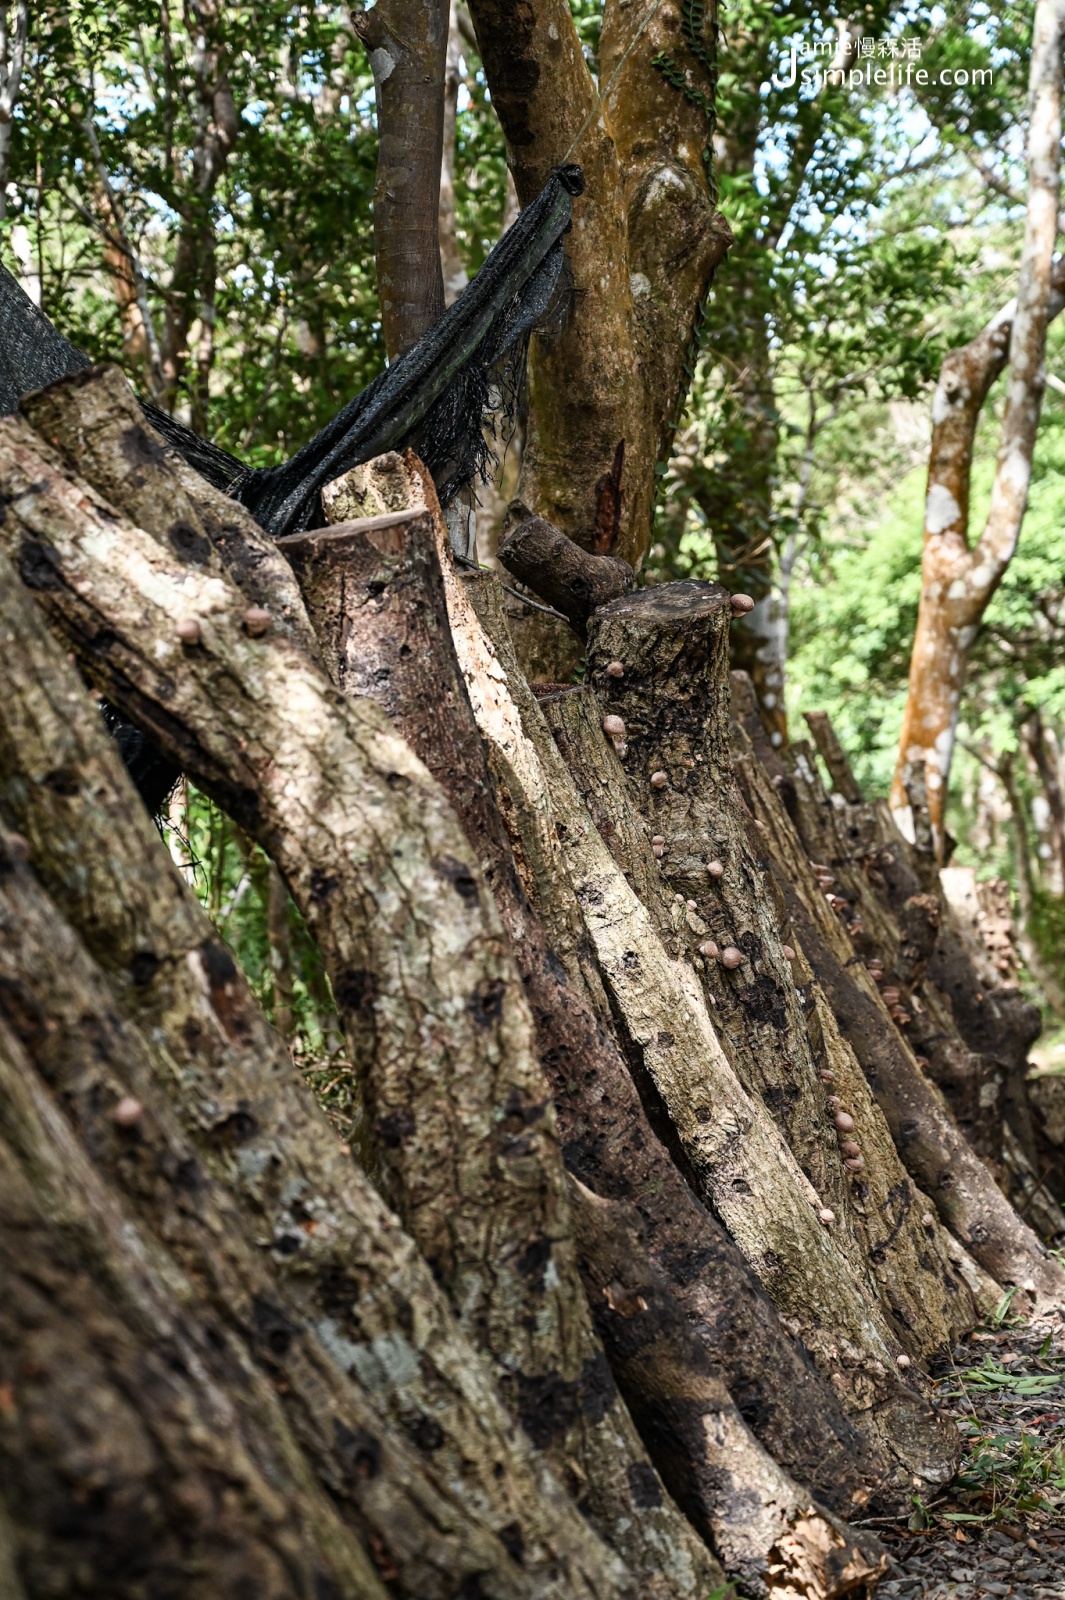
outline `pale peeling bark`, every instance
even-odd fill
[[[392,1506],[393,1526],[377,1522],[382,1553],[393,1566],[417,1562],[406,1591],[415,1600],[428,1593],[456,1594],[475,1571],[504,1596],[523,1592],[513,1552],[520,1547],[532,1594],[578,1592],[613,1596],[623,1588],[609,1558],[525,1444],[497,1399],[488,1367],[462,1336],[420,1255],[339,1144],[169,856],[124,775],[117,756],[69,664],[62,659],[11,575],[0,591],[7,680],[0,727],[0,807],[25,835],[35,869],[107,972],[120,1007],[149,1040],[166,1039],[167,1053],[152,1053],[153,1081],[137,1091],[157,1123],[167,1112],[233,1206],[278,1277],[279,1293],[301,1338],[321,1345],[317,1359],[327,1375],[331,1361],[372,1389],[381,1424],[365,1429],[370,1463],[388,1436],[414,1437],[434,1489],[424,1503],[431,1527],[401,1498]],[[337,1435],[329,1422],[316,1448],[355,1449],[337,1481],[362,1485],[357,1431]],[[344,1420],[344,1391],[335,1378],[310,1388]],[[388,1511],[389,1479],[372,1476],[366,1494]],[[282,1350],[271,1355],[288,1378]]]
[[[1060,193],[1063,0],[1039,0],[1035,12],[1029,85],[1028,202],[1016,300],[1002,310],[972,343],[946,357],[933,402],[933,433],[925,511],[922,588],[906,704],[891,797],[895,817],[913,833],[906,792],[907,768],[923,763],[937,850],[942,857],[945,811],[955,732],[969,651],[985,611],[1015,552],[1027,503],[1035,443],[1045,384],[1044,362],[1047,322],[1063,308],[1063,273],[1052,269]],[[990,507],[981,538],[970,548],[968,537],[968,504],[975,428],[990,386],[1003,367],[1008,346],[1008,386]]]
[[[615,554],[639,566],[649,541],[656,461],[671,435],[687,378],[683,370],[697,312],[715,266],[731,240],[727,228],[714,212],[701,163],[701,115],[649,65],[656,49],[681,44],[664,11],[648,26],[620,75],[612,100],[600,110],[569,7],[563,0],[475,0],[470,9],[492,98],[507,140],[508,160],[523,205],[538,192],[552,167],[565,159],[580,162],[587,181],[567,244],[575,292],[565,339],[535,338],[530,366],[530,411],[517,498],[589,549]],[[620,58],[640,21],[636,6],[608,6],[604,26],[604,62]]]
[[[355,29],[367,50],[374,78],[378,132],[378,156],[374,198],[374,234],[382,323],[387,353],[392,362],[408,351],[444,312],[444,289],[439,248],[439,201],[444,132],[444,82],[447,53],[449,9],[447,0],[380,0],[372,8],[352,14]]]

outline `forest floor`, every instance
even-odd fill
[[[958,1345],[936,1375],[939,1402],[954,1416],[966,1444],[959,1474],[944,1494],[925,1504],[915,1499],[909,1520],[875,1528],[897,1564],[880,1586],[878,1595],[906,1600],[967,1600],[980,1596],[1013,1597],[1017,1600],[1065,1600],[1065,1319],[1024,1322],[1011,1316],[1004,1301],[992,1326],[979,1329]]]

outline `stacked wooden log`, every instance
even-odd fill
[[[431,484],[413,455],[380,457],[325,491],[329,527],[276,544],[149,433],[120,374],[96,369],[28,398],[0,427],[0,635],[6,686],[0,705],[0,1251],[0,1571],[11,1595],[165,1596],[636,1597],[701,1600],[729,1579],[745,1593],[816,1597],[872,1591],[886,1561],[861,1522],[950,1479],[958,1440],[931,1402],[926,1366],[1010,1287],[1032,1308],[1062,1304],[1065,1276],[1002,1188],[1038,1154],[1019,1081],[1033,1021],[1016,992],[981,989],[927,868],[859,792],[824,724],[812,728],[836,787],[826,795],[807,746],[772,749],[727,661],[731,598],[713,583],[635,589],[604,572],[606,603],[570,607],[587,636],[586,682],[534,695],[515,657],[494,575],[455,568]],[[346,1033],[363,1117],[353,1153],[341,1146],[135,796],[85,682],[144,730],[275,862],[320,949]],[[538,528],[556,567],[553,597],[585,595],[583,564]],[[1048,1194],[1038,1218],[1049,1232],[1060,1215]]]

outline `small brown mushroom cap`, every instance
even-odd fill
[[[836,1076],[834,1072],[829,1069],[822,1069],[819,1073],[819,1077],[822,1082],[826,1084],[834,1084],[836,1081]]]
[[[782,948],[782,952],[786,960],[790,963],[796,961],[796,953],[790,945],[785,944]]]
[[[664,844],[652,844],[652,850],[653,854],[657,859],[661,859],[666,854],[666,848]]]
[[[252,606],[245,612],[243,622],[245,631],[252,637],[260,637],[269,631],[272,625],[272,615],[266,608]]]
[[[685,903],[688,910],[693,911],[697,910],[697,902],[689,898]]]
[[[860,1155],[856,1157],[849,1157],[844,1160],[844,1165],[848,1170],[858,1172],[864,1167],[864,1161]]]
[[[925,1212],[921,1218],[921,1223],[924,1228],[933,1228],[935,1224],[935,1217],[931,1212]]]
[[[750,595],[739,593],[731,595],[730,602],[732,613],[738,616],[750,613],[755,607],[755,601]]]
[[[839,1147],[842,1155],[845,1157],[855,1158],[860,1156],[861,1152],[859,1146],[852,1140],[842,1140]]]
[[[604,717],[602,723],[603,730],[609,737],[623,738],[626,732],[626,726],[624,720],[613,713]]]
[[[619,679],[624,676],[624,665],[619,661],[611,661],[605,669],[606,674],[614,678]]]
[[[699,946],[699,954],[709,960],[716,960],[720,953],[718,945],[712,940],[707,940]]]
[[[719,878],[723,876],[725,870],[724,866],[720,861],[715,859],[708,863],[707,870],[710,876],[715,878]]]
[[[175,629],[176,636],[181,643],[188,645],[194,645],[199,643],[201,638],[201,626],[198,619],[190,616],[181,618],[177,623]]]
[[[614,742],[614,746],[617,756],[622,759],[626,756],[629,747],[626,741],[618,739]]]
[[[904,1370],[911,1365],[911,1358],[907,1355],[903,1353],[896,1357],[896,1364],[899,1368]]]
[[[827,1098],[826,1104],[831,1111],[836,1111],[842,1108],[842,1101],[838,1096],[832,1095]]]
[[[836,1220],[834,1211],[830,1208],[826,1207],[821,1207],[818,1212],[818,1216],[821,1223],[827,1226],[832,1224]]]
[[[651,786],[662,789],[668,784],[668,776],[664,770],[657,770],[651,774],[650,780]]]
[[[736,946],[727,946],[722,950],[721,957],[721,961],[724,966],[729,969],[737,969],[744,959],[742,952]]]
[[[841,1111],[837,1111],[834,1115],[833,1120],[836,1127],[840,1132],[849,1133],[854,1131],[855,1125],[853,1117],[848,1113]]]
[[[664,846],[666,842],[665,837],[659,834],[652,836],[652,845],[657,845]]]
[[[141,1119],[144,1109],[140,1101],[131,1096],[124,1096],[117,1103],[112,1113],[114,1122],[121,1127],[127,1128],[135,1126]]]

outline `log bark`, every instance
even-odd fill
[[[524,731],[536,747],[547,782],[567,868],[584,915],[627,1052],[657,1124],[697,1192],[715,1207],[793,1328],[810,1346],[850,1411],[883,1433],[887,1445],[933,1476],[948,1471],[954,1443],[934,1425],[929,1432],[926,1406],[899,1391],[888,1370],[895,1363],[891,1340],[874,1299],[861,1289],[816,1217],[820,1201],[758,1100],[747,1097],[725,1060],[691,971],[667,955],[646,909],[626,881],[582,809],[571,778],[554,746],[529,718]],[[889,1419],[890,1403],[871,1420],[868,1383],[883,1383],[898,1409]],[[824,1305],[833,1305],[833,1334],[827,1335]],[[860,1303],[864,1319],[860,1330],[854,1316]]]
[[[272,1387],[226,1327],[207,1308],[188,1279],[99,1179],[5,1018],[0,1024],[0,1283],[0,1379],[4,1400],[0,1471],[7,1561],[16,1581],[4,1594],[75,1592],[92,1597],[191,1596],[208,1600],[240,1589],[274,1600],[331,1593],[352,1600],[383,1600],[388,1591],[301,1456]],[[7,836],[3,841],[5,881],[15,877]]]
[[[83,642],[84,656],[118,690],[110,668],[93,654],[104,601],[111,637],[122,637],[122,696],[248,832],[273,853],[323,953],[370,1103],[374,1145],[452,1152],[452,1162],[392,1160],[386,1170],[417,1240],[474,1339],[503,1365],[504,1384],[517,1413],[557,1454],[588,1493],[642,1512],[630,1545],[650,1529],[645,1545],[647,1592],[687,1594],[717,1569],[665,1500],[659,1505],[636,1504],[625,1470],[631,1460],[645,1464],[592,1333],[570,1238],[565,1188],[549,1100],[531,1044],[531,1021],[489,896],[470,852],[437,787],[375,709],[343,698],[281,637],[251,637],[238,626],[240,593],[185,574],[161,547],[108,512],[113,577],[70,576],[70,585],[93,586],[90,613],[64,623]],[[82,510],[83,545],[65,512],[71,494],[89,506],[85,489],[64,490],[32,499],[81,575],[95,569],[91,548],[103,513]],[[160,681],[159,640],[197,613],[204,621],[179,670]],[[610,1430],[614,1448],[598,1461],[571,1421],[576,1416]],[[381,837],[402,841],[383,876],[373,841]],[[669,1528],[669,1542],[658,1539],[654,1566],[646,1555],[655,1527]],[[150,602],[135,576],[151,568]]]
[[[285,541],[334,681],[345,694],[373,698],[451,798],[501,914],[529,998],[541,1059],[550,1057],[566,1072],[596,1043],[596,1024],[568,988],[518,881],[486,765],[484,752],[451,644],[440,562],[448,559],[446,534],[430,481],[411,454],[403,460],[392,456],[354,471],[325,492],[327,515],[341,515],[373,494],[382,506],[407,497],[409,509],[358,521],[344,520],[325,531]],[[632,1498],[631,1485],[643,1470],[651,1486],[656,1481],[622,1406],[614,1402],[608,1382],[596,1416],[544,1382],[519,1389],[512,1399],[525,1426],[560,1465],[571,1462],[571,1482],[595,1521],[604,1529],[626,1524],[633,1532],[620,1545],[629,1564],[651,1571],[656,1538],[691,1545],[695,1564],[704,1558],[660,1494]],[[408,1216],[411,1195],[423,1188],[440,1155],[432,1140],[384,1139],[375,1153],[393,1178],[400,1214]],[[565,1381],[586,1383],[603,1356],[586,1334]],[[372,1125],[380,1126],[383,1114],[372,1075],[366,1086]],[[513,1106],[500,1105],[498,1116],[513,1121],[516,1144],[524,1131]],[[460,1167],[455,1187],[465,1190],[461,1150],[451,1158]],[[533,1274],[536,1263],[520,1258],[516,1270]]]
[[[656,1191],[648,1210],[658,1252],[686,1258],[714,1261],[716,1286],[742,1305],[756,1296],[737,1260],[688,1193],[646,1124],[611,1042],[584,1003],[597,993],[563,910],[567,889],[548,841],[534,783],[510,795],[511,838],[542,837],[541,850],[526,850],[517,875],[495,795],[509,789],[500,773],[495,794],[451,639],[454,635],[488,738],[498,743],[507,717],[517,713],[506,704],[511,677],[491,655],[453,574],[440,521],[417,509],[432,492],[411,459],[382,458],[331,486],[324,498],[329,515],[397,503],[405,474],[412,511],[337,526],[290,546],[312,616],[316,618],[334,676],[350,693],[362,688],[376,697],[451,795],[469,837],[480,845],[489,882],[514,944],[537,1026],[539,1044],[560,1113],[567,1162],[613,1195],[636,1196],[645,1182]],[[598,1322],[627,1403],[644,1422],[654,1460],[664,1462],[672,1485],[684,1481],[686,1504],[697,1527],[711,1535],[730,1573],[751,1579],[782,1558],[771,1555],[785,1523],[794,1527],[804,1499],[750,1437],[720,1378],[717,1336],[708,1347],[692,1331],[677,1344],[687,1319],[673,1283],[646,1258],[632,1236],[630,1268],[658,1285],[653,1312],[645,1304],[639,1326],[640,1342],[673,1354],[668,1375],[631,1359],[631,1332],[608,1317]],[[593,1307],[602,1299],[605,1268],[586,1247],[583,1273]],[[742,1475],[754,1520],[737,1527],[728,1485]],[[795,1433],[782,1416],[777,1395],[768,1432],[793,1458]],[[810,1414],[797,1431],[808,1441],[811,1426],[826,1440],[816,1395],[806,1393]],[[552,910],[551,944],[521,885]],[[703,1429],[689,1414],[697,1391],[718,1420]],[[749,1351],[741,1390],[751,1399],[751,1368],[765,1357],[760,1347]],[[574,986],[571,990],[557,969],[556,953],[573,956]],[[486,684],[495,685],[494,714],[485,715]],[[836,1583],[827,1555],[821,1564],[823,1584]],[[838,1435],[828,1432],[832,1458],[839,1458]],[[676,1396],[673,1410],[661,1406],[669,1392]],[[802,1465],[814,1465],[804,1442]],[[789,1374],[798,1365],[787,1351]],[[819,1465],[814,1481],[828,1481]]]
[[[412,1598],[435,1592],[456,1596],[475,1572],[505,1595],[521,1591],[514,1550],[520,1548],[533,1591],[554,1581],[612,1595],[623,1588],[606,1554],[535,1459],[496,1399],[489,1369],[461,1334],[422,1260],[358,1168],[346,1156],[181,877],[126,780],[118,757],[68,663],[62,660],[12,574],[2,590],[4,654],[10,668],[0,724],[0,808],[26,838],[34,868],[104,968],[118,1006],[147,1040],[166,1039],[166,1055],[153,1057],[153,1082],[137,1092],[155,1125],[169,1112],[201,1164],[201,1189],[214,1180],[238,1210],[257,1251],[273,1265],[290,1327],[314,1330],[320,1363],[370,1380],[381,1421],[365,1430],[373,1457],[386,1437],[413,1438],[425,1459],[420,1472],[375,1478],[374,1495],[399,1495],[394,1528],[376,1527],[385,1558],[396,1568],[408,1539],[427,1553],[402,1587]],[[440,1473],[431,1527],[404,1501],[402,1484]],[[351,1427],[339,1437],[329,1423],[317,1448],[345,1450],[362,1435]],[[361,1482],[358,1449],[346,1467],[330,1472],[330,1481]],[[323,1394],[339,1405],[344,1389],[334,1378]]]
[[[849,1046],[841,1039],[828,1004],[804,959],[803,943],[785,921],[784,934],[795,942],[792,966],[812,1055],[819,1071],[821,1097],[838,1096],[854,1118],[864,1166],[821,1196],[835,1213],[834,1231],[848,1230],[850,1251],[872,1271],[882,1303],[910,1356],[927,1359],[974,1323],[973,1304],[941,1246],[930,1241],[919,1219],[927,1207],[913,1189]],[[660,934],[674,945],[677,957],[703,962],[696,949],[702,936],[688,926],[688,912],[679,918],[643,829],[634,830],[616,796],[624,790],[624,779],[601,785],[604,763],[599,726],[577,694],[560,694],[544,701],[544,708],[595,819],[619,862],[626,862],[641,899],[656,910]],[[778,839],[770,834],[765,849],[775,871],[780,861]],[[784,876],[791,865],[784,853]]]
[[[728,595],[715,585],[685,584],[653,589],[604,607],[593,620],[588,663],[602,702],[624,721],[630,788],[657,846],[660,875],[699,929],[688,950],[698,960],[732,1066],[748,1091],[769,1107],[802,1169],[838,1220],[832,1235],[866,1294],[870,1262],[875,1263],[875,1291],[904,1341],[921,1341],[914,1354],[927,1354],[972,1320],[972,1305],[942,1253],[930,1255],[912,1196],[888,1134],[813,975],[784,953],[786,908],[767,871],[773,848],[763,824],[752,823],[734,788],[729,747]],[[623,664],[620,677],[606,672],[610,661]]]
[[[588,552],[539,516],[521,522],[503,537],[497,552],[500,563],[516,578],[530,587],[538,596],[563,613],[582,638],[588,618],[594,609],[634,586],[634,575],[629,564],[614,557]]]
[[[1019,1218],[921,1070],[882,994],[899,953],[908,947],[860,867],[873,824],[868,807],[856,808],[845,817],[842,833],[836,832],[836,807],[819,789],[807,754],[793,748],[785,753],[792,769],[786,779],[784,764],[769,784],[791,802],[792,814],[808,859],[821,869],[821,879],[811,871],[802,900],[793,887],[787,902],[841,1030],[850,1043],[886,1119],[899,1153],[917,1187],[933,1200],[944,1223],[990,1277],[1003,1284],[1016,1284],[1032,1303],[1057,1304],[1065,1287],[1065,1277],[1029,1228]],[[802,906],[825,903],[824,872],[832,877],[854,937],[836,917],[829,940],[827,924],[817,950],[817,926]],[[921,882],[911,872],[904,901],[923,895]],[[934,1014],[943,1003],[922,986],[918,995]],[[754,726],[750,716],[744,717],[745,729]],[[872,964],[872,973],[862,959],[863,953]],[[781,760],[770,750],[769,761]]]

